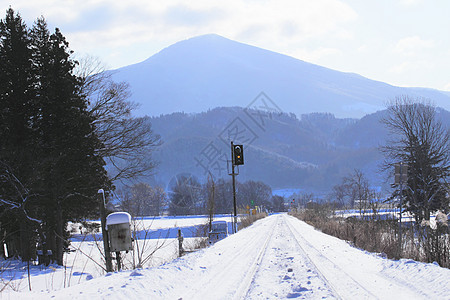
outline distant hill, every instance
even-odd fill
[[[261,180],[276,188],[296,188],[313,191],[327,191],[356,168],[365,172],[375,186],[389,185],[391,180],[387,175],[378,173],[382,157],[377,148],[386,141],[387,132],[378,121],[386,113],[383,109],[388,101],[399,95],[427,98],[443,109],[438,112],[444,121],[450,122],[450,93],[426,88],[402,88],[365,78],[357,74],[340,72],[312,64],[284,55],[230,40],[217,35],[204,35],[179,42],[164,49],[142,62],[113,71],[114,80],[129,82],[132,94],[131,100],[142,104],[136,115],[146,117],[153,125],[154,131],[162,136],[164,143],[153,156],[160,163],[156,171],[155,181],[166,185],[176,174],[189,173],[205,182],[208,170],[218,177],[228,178],[227,162],[230,158],[230,140],[244,144],[245,152],[245,165],[240,167],[238,180]]]
[[[328,191],[344,177],[350,174],[355,168],[360,169],[367,175],[374,187],[388,186],[392,180],[385,174],[379,173],[379,167],[383,158],[377,147],[384,145],[389,133],[379,121],[387,112],[381,111],[367,115],[360,119],[340,119],[331,114],[323,113],[304,114],[299,119],[293,114],[277,113],[267,116],[264,128],[258,128],[247,116],[244,109],[236,107],[227,108],[223,107],[196,114],[177,113],[147,118],[152,124],[154,131],[160,134],[165,143],[152,156],[160,163],[156,171],[156,180],[166,186],[175,175],[182,173],[190,173],[201,181],[206,181],[206,168],[216,177],[231,178],[227,174],[227,162],[230,158],[230,145],[223,133],[228,131],[238,119],[256,135],[250,142],[243,133],[240,137],[248,140],[243,142],[245,165],[240,167],[239,181],[252,180],[261,180],[275,189],[288,188],[297,188],[309,191],[320,192]],[[450,128],[450,112],[438,108],[438,115]]]
[[[305,62],[291,57],[230,40],[217,35],[204,35],[179,42],[164,49],[142,62],[113,71],[115,79],[129,82],[132,93],[132,100],[142,105],[137,113],[141,116],[155,116],[176,112],[197,113],[218,107],[230,107],[234,106],[247,107],[263,91],[277,106],[279,111],[300,115],[315,112],[331,112],[338,117],[360,118],[367,114],[383,109],[387,100],[399,95],[430,98],[437,106],[450,110],[450,93],[436,90],[419,88],[400,88],[381,82],[368,79],[356,74],[340,72]]]

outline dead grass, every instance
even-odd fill
[[[397,220],[382,220],[376,215],[363,219],[353,217],[345,218],[334,216],[333,211],[325,206],[320,206],[313,209],[308,209],[290,214],[304,221],[325,233],[347,241],[355,247],[371,252],[378,253],[383,256],[389,258],[398,258],[398,225]],[[450,247],[449,234],[442,234],[430,228],[416,227],[403,228],[402,237],[402,252],[401,257],[426,262],[436,262],[442,267],[450,268],[450,260],[449,249]]]
[[[241,216],[240,218],[240,222],[238,228],[238,230],[240,230],[247,227],[251,225],[256,221],[260,219],[264,218],[268,215],[265,213],[259,213],[255,215],[249,215]]]

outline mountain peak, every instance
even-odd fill
[[[219,35],[211,33],[212,34],[206,34],[192,37],[175,43],[166,48],[183,46],[191,44],[204,45],[219,43],[239,43]]]
[[[188,53],[202,55],[214,55],[225,52],[229,52],[230,53],[238,51],[242,51],[242,48],[262,49],[232,40],[216,34],[204,34],[180,41],[165,48],[161,50],[158,54],[165,54],[167,53],[179,55]]]
[[[292,112],[299,116],[304,113],[321,112],[330,112],[339,117],[348,117],[359,118],[367,114],[383,109],[386,102],[398,95],[429,98],[439,106],[450,109],[450,95],[438,91],[396,87],[351,73],[345,73],[329,69],[274,52],[231,40],[216,34],[205,34],[178,42],[162,50],[144,62],[119,69],[114,76],[117,80],[130,82],[133,101],[142,104],[139,114],[152,116],[180,111],[191,113],[205,111],[216,107],[231,106],[248,107],[262,91],[285,112]]]
[[[198,40],[213,41],[222,40],[233,41],[229,39],[217,34],[213,33],[208,33],[210,34],[205,34],[197,36],[192,37],[186,40]]]

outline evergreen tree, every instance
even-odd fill
[[[386,166],[392,168],[394,163],[402,162],[408,164],[408,179],[402,192],[404,196],[405,209],[414,215],[418,224],[423,220],[430,221],[430,214],[438,210],[448,211],[449,204],[447,183],[450,172],[450,131],[437,117],[435,107],[425,102],[419,102],[415,99],[411,99],[407,97],[397,97],[388,107],[389,115],[382,121],[390,131],[394,139],[382,148],[387,158]],[[393,195],[398,196],[401,191],[397,190]]]
[[[39,186],[42,196],[39,204],[39,208],[43,216],[43,241],[54,253],[57,263],[62,265],[63,250],[68,236],[66,229],[67,222],[80,220],[85,217],[94,215],[98,210],[98,204],[96,198],[98,188],[108,188],[110,184],[107,178],[103,159],[95,151],[102,147],[94,132],[93,119],[87,108],[87,101],[80,92],[80,79],[72,73],[77,63],[70,57],[72,53],[65,38],[57,28],[53,34],[49,33],[45,20],[41,18],[36,21],[32,30],[35,73],[38,79],[37,94],[36,100],[39,105],[39,113],[33,125],[39,136],[39,148],[37,152],[41,162],[40,171],[42,177]]]
[[[28,30],[20,15],[15,13],[13,9],[8,8],[5,19],[0,21],[0,147],[0,161],[7,166],[6,170],[15,174],[15,178],[20,178],[20,184],[25,187],[30,187],[33,183],[34,155],[33,150],[35,138],[32,126],[36,113],[34,100],[35,90],[35,79],[32,67],[32,56],[31,43]],[[10,251],[14,255],[18,255],[24,260],[29,260],[33,254],[28,250],[33,249],[33,233],[35,224],[29,222],[21,210],[12,209],[7,205],[2,205],[0,219],[2,230],[8,232]],[[19,194],[4,186],[3,191],[12,191],[1,196],[20,206],[23,201]],[[5,180],[2,185],[9,184]]]

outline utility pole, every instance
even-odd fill
[[[236,195],[235,176],[236,176],[235,171],[234,149],[234,145],[232,140],[231,142],[231,152],[232,172],[231,174],[232,178],[233,198],[234,214],[233,233],[236,233],[237,231],[237,212]]]
[[[407,183],[408,173],[407,175],[408,169],[408,165],[402,162],[395,164],[395,184],[399,184],[400,186],[400,203],[399,222],[399,226],[398,230],[399,234],[398,245],[398,256],[399,260],[401,258],[402,250],[402,217],[403,195],[403,182]]]
[[[111,272],[113,271],[112,264],[112,259],[109,244],[109,239],[108,234],[106,230],[106,217],[105,198],[104,189],[99,189],[98,192],[100,204],[101,225],[102,231],[102,235],[104,247],[105,256],[106,270],[107,272]]]

